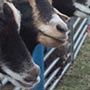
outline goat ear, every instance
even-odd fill
[[[6,3],[4,3],[3,7],[3,11],[5,15],[9,17],[13,16],[13,12],[10,6]]]
[[[68,17],[68,16],[60,12],[55,8],[53,8],[55,12],[56,13],[65,21],[71,18]]]

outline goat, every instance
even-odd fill
[[[26,0],[14,0],[12,1],[17,8],[21,11],[22,17],[22,21],[21,25],[20,34],[27,47],[31,53],[32,53],[35,46],[39,43],[41,43],[46,46],[55,47],[59,47],[66,44],[67,40],[67,36],[66,33],[68,28],[66,23],[55,13],[52,6],[48,1],[49,0],[28,0],[30,1]]]
[[[21,22],[21,15],[18,9],[16,9],[14,5],[12,3],[5,1],[3,7],[3,12],[0,13],[0,72],[2,72],[6,77],[6,75],[10,78],[8,79],[12,78],[17,81],[18,81],[21,87],[26,87],[28,88],[29,86],[29,89],[33,87],[35,84],[39,82],[39,66],[34,63],[29,52],[24,43],[20,35],[19,36],[19,32],[21,25],[20,26]]]
[[[69,2],[66,0],[53,0],[53,3],[52,0],[49,0],[49,2],[53,4],[53,6],[59,10],[61,12],[71,17],[72,16],[86,17],[87,17],[89,13],[90,16],[90,8],[89,10],[90,3],[89,5],[90,1],[88,0],[69,0]]]

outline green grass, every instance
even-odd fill
[[[61,80],[56,89],[57,90],[90,90],[90,38],[87,38],[84,43],[81,49],[79,54],[76,59],[76,60],[72,66],[66,74],[63,79],[64,80]]]

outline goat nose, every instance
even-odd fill
[[[30,75],[24,78],[25,81],[28,82],[37,81],[38,77],[39,77],[40,69],[38,65],[35,65],[33,69],[34,70],[32,70]]]
[[[66,29],[62,27],[58,24],[57,26],[56,24],[56,29],[60,32],[64,33],[67,32],[67,29]]]

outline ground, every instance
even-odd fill
[[[72,66],[60,82],[57,86],[56,90],[90,90],[90,38],[87,37],[82,47],[78,56],[77,56],[76,60]]]

